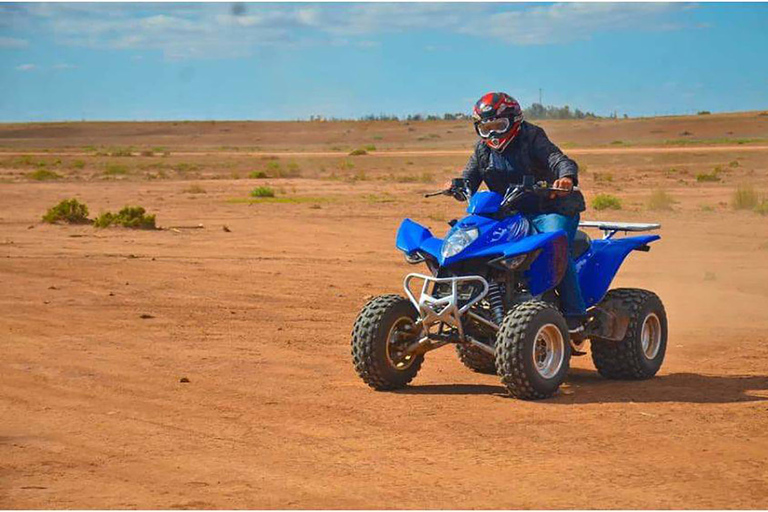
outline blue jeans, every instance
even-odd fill
[[[559,295],[564,316],[578,316],[586,313],[586,307],[583,299],[573,258],[573,240],[577,230],[580,218],[578,214],[572,217],[552,213],[548,214],[529,215],[528,219],[538,233],[552,232],[563,229],[567,234],[569,245],[568,263],[564,276],[556,289]]]

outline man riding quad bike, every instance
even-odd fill
[[[403,285],[408,299],[398,295],[381,295],[368,302],[358,316],[352,333],[352,353],[356,372],[373,389],[388,390],[404,387],[416,376],[426,352],[453,343],[463,364],[476,372],[497,373],[512,396],[525,399],[545,398],[555,393],[566,376],[571,355],[583,355],[584,341],[591,340],[592,359],[600,374],[609,378],[643,379],[655,375],[663,362],[667,338],[667,319],[662,303],[654,293],[637,289],[607,289],[623,260],[633,250],[648,251],[658,234],[615,238],[616,232],[643,231],[659,228],[658,224],[580,222],[580,212],[585,210],[583,197],[578,189],[578,166],[551,143],[542,129],[524,121],[519,103],[505,93],[487,93],[474,105],[473,115],[476,131],[480,138],[461,178],[453,180],[445,190],[428,196],[445,194],[468,202],[468,217],[450,222],[451,228],[444,239],[435,238],[429,230],[406,218],[397,234],[397,244],[409,263],[425,263],[432,275],[408,274]],[[579,225],[604,230],[604,239],[593,241],[578,229]],[[414,282],[421,282],[420,295],[412,290]],[[490,191],[477,192],[483,181]]]

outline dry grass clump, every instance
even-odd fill
[[[758,206],[759,202],[758,195],[754,188],[750,185],[741,185],[733,192],[732,201],[732,207],[737,210],[753,210]]]
[[[31,172],[26,175],[30,179],[38,181],[44,181],[57,180],[62,178],[62,176],[55,172],[47,169],[38,169],[38,170]]]
[[[717,182],[721,181],[720,174],[722,170],[718,167],[714,169],[709,173],[700,173],[696,175],[696,182]]]
[[[673,209],[673,205],[678,202],[663,189],[654,189],[651,194],[648,201],[648,206],[649,210],[658,211],[669,211]]]
[[[183,192],[191,194],[203,194],[207,193],[205,189],[201,186],[198,184],[193,184],[183,191]]]

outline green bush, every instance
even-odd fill
[[[697,115],[710,115],[711,113],[710,111],[705,110],[697,112]]]
[[[748,185],[739,186],[735,191],[734,190],[732,204],[733,208],[737,210],[751,210],[756,208],[759,202],[757,193],[752,186]]]
[[[591,204],[593,208],[599,211],[607,209],[618,210],[622,209],[622,203],[621,199],[615,196],[608,194],[597,194],[593,199]]]
[[[105,167],[104,174],[110,176],[120,175],[124,175],[128,173],[128,168],[124,165],[112,163],[108,163]]]
[[[369,152],[371,151],[375,151],[376,150],[376,146],[372,144],[369,144],[364,147],[365,150]]]
[[[768,200],[765,199],[755,206],[754,211],[757,213],[761,215],[768,215]]]
[[[100,228],[105,228],[111,226],[119,226],[136,229],[156,229],[156,222],[155,215],[146,215],[146,211],[143,207],[137,206],[126,206],[117,213],[107,212],[100,214],[94,221],[94,226]]]
[[[672,206],[677,202],[663,189],[657,189],[652,191],[651,195],[648,202],[648,207],[650,210],[659,211],[663,210],[667,211],[672,210]]]
[[[50,208],[42,218],[43,222],[50,223],[63,222],[73,224],[86,224],[91,222],[88,218],[89,211],[86,205],[74,199],[63,200],[58,204]]]
[[[249,178],[254,179],[266,179],[269,177],[266,172],[262,171],[254,171],[249,174]]]
[[[57,180],[63,177],[56,172],[45,169],[38,169],[38,170],[28,173],[27,177],[33,180],[42,181]]]
[[[261,186],[253,189],[250,194],[252,197],[267,198],[276,197],[273,189],[265,186]]]
[[[74,169],[84,169],[86,165],[86,162],[82,160],[74,160],[74,161],[70,163],[70,167]]]
[[[349,156],[359,156],[366,155],[369,153],[364,149],[360,148],[352,150],[349,154]]]

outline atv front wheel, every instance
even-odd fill
[[[404,355],[405,348],[417,341],[420,333],[414,328],[418,317],[417,311],[409,300],[398,295],[383,295],[373,299],[364,306],[355,322],[352,335],[352,353],[355,370],[364,382],[376,390],[391,390],[404,387],[416,376],[423,362],[423,355]]]
[[[625,336],[621,341],[591,339],[591,349],[593,362],[599,373],[605,378],[636,380],[647,379],[654,376],[662,365],[666,350],[668,329],[665,309],[659,297],[652,292],[640,289],[621,288],[608,291],[602,302],[614,301],[629,317],[629,322]]]
[[[472,345],[457,344],[455,347],[457,355],[464,366],[475,372],[485,374],[496,374],[496,366],[494,356]]]
[[[561,313],[550,304],[540,301],[528,301],[520,305],[506,315],[497,336],[495,357],[497,370],[502,382],[513,397],[529,400],[547,398],[555,393],[563,381],[568,370],[571,351],[567,325]]]

